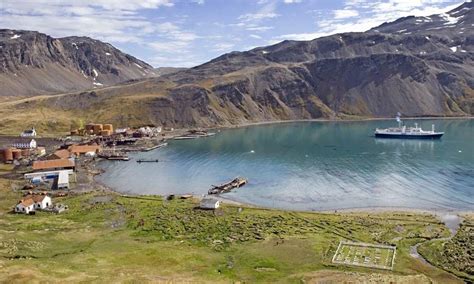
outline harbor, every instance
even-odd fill
[[[443,209],[462,210],[472,208],[474,201],[469,194],[473,180],[471,163],[474,158],[474,150],[469,141],[473,140],[473,120],[406,120],[407,124],[419,123],[419,127],[428,128],[433,124],[445,134],[442,139],[378,139],[373,136],[374,128],[388,128],[393,126],[394,120],[385,120],[342,122],[299,122],[261,125],[232,129],[224,129],[211,139],[177,140],[168,141],[168,146],[154,151],[130,153],[133,160],[144,159],[166,161],[139,166],[136,162],[124,164],[99,163],[106,172],[97,179],[120,192],[131,192],[137,194],[192,194],[196,196],[207,195],[211,185],[239,176],[244,177],[250,181],[245,187],[222,194],[225,198],[251,205],[283,209],[319,211],[359,208],[419,208],[429,210]]]

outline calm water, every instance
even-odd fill
[[[230,199],[270,207],[304,210],[319,210],[370,207],[408,207],[412,208],[474,210],[474,120],[419,120],[419,124],[426,129],[431,129],[431,124],[435,124],[438,130],[447,132],[440,141],[375,139],[372,134],[373,128],[395,126],[395,121],[345,122],[304,122],[255,126],[237,129],[223,130],[214,137],[184,141],[171,141],[169,146],[152,152],[133,154],[133,158],[160,159],[162,163],[111,162],[106,160],[101,165],[107,172],[98,179],[121,192],[144,194],[177,194],[184,193],[205,194],[212,184],[218,184],[238,176],[249,178],[248,185],[225,195]],[[406,120],[407,125],[414,122]]]

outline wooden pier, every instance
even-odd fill
[[[218,194],[230,192],[232,189],[241,187],[247,183],[247,179],[239,177],[238,177],[229,182],[219,185],[213,185],[211,189],[209,189],[208,194]]]

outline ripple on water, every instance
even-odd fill
[[[382,121],[339,123],[298,123],[271,125],[224,130],[212,138],[183,141],[170,141],[170,146],[145,153],[131,154],[136,158],[148,158],[168,161],[149,165],[140,165],[134,162],[100,163],[107,172],[98,179],[120,191],[147,194],[193,193],[204,194],[212,184],[222,183],[237,176],[243,176],[249,179],[248,185],[227,195],[232,199],[258,205],[299,210],[352,208],[359,207],[404,207],[434,209],[472,210],[474,206],[474,148],[471,141],[474,141],[474,120],[437,120],[419,122],[423,128],[430,128],[434,122],[437,128],[446,132],[445,136],[439,141],[378,140],[370,135],[375,127],[391,127],[393,121]]]

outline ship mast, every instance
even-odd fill
[[[400,112],[397,112],[396,120],[397,120],[399,128],[401,128],[402,120],[401,122],[400,116],[401,116]]]

